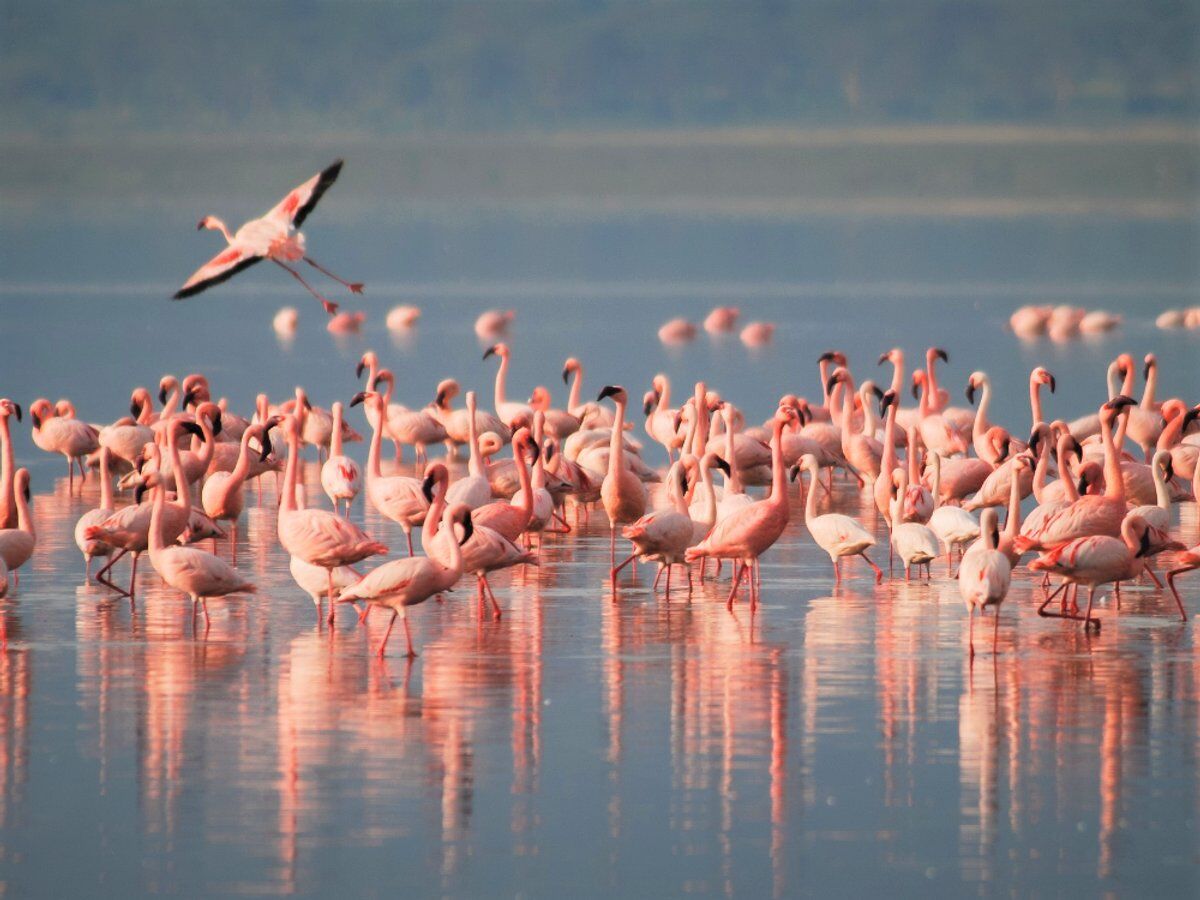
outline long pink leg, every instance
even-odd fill
[[[969,612],[969,657],[973,660],[975,653],[973,643],[973,635],[975,615],[975,607],[972,605]]]
[[[328,588],[327,592],[329,608],[327,621],[331,624],[335,624],[335,618],[336,600],[332,573],[332,569],[327,569],[327,580]]]
[[[386,631],[383,639],[378,649],[377,653],[380,658],[384,657],[386,646],[396,619],[398,615],[397,611],[393,610],[393,614]]]
[[[881,569],[864,553],[859,554],[870,566],[874,570],[875,576],[875,583],[880,584],[883,579],[883,574]]]
[[[273,259],[274,262],[290,274],[298,281],[316,298],[321,302],[324,309],[331,316],[336,314],[338,309],[338,304],[332,302],[319,293],[308,284],[299,273],[294,270],[277,259]]]
[[[96,581],[124,596],[127,592],[112,581],[104,577],[105,573],[109,572],[118,560],[128,553],[128,549],[122,548],[119,552],[112,556],[109,560],[96,575]]]
[[[732,611],[733,601],[746,568],[744,563],[738,561],[734,563],[735,567],[735,572],[731,589],[727,599],[727,610]]]
[[[501,608],[485,574],[482,578],[482,582],[493,607],[493,615],[495,620],[500,620],[502,616],[502,612]]]
[[[668,603],[670,601],[671,585],[671,572],[672,566],[669,562],[666,566],[666,599]],[[656,590],[657,588],[657,579],[656,581]],[[661,574],[661,568],[660,570],[660,576]]]
[[[613,567],[610,573],[610,579],[615,585],[619,571],[629,564],[636,558],[636,554],[632,554],[621,563]]]
[[[404,619],[404,624],[407,647],[407,657],[410,659],[416,658],[418,654],[416,652],[413,645],[410,626],[407,616]]]
[[[993,630],[993,656],[997,655],[998,652],[997,647],[998,638],[999,616],[1000,608],[998,605],[995,610]]]
[[[352,283],[345,280],[325,268],[309,257],[305,255],[304,260],[311,266],[349,289],[352,293],[359,294],[363,293],[364,283]]]
[[[1172,570],[1167,573],[1167,581],[1174,596],[1176,601],[1183,621],[1187,621],[1187,616],[1179,593],[1175,584],[1175,577],[1200,567],[1200,565],[1190,565]]]

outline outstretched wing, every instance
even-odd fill
[[[195,272],[173,296],[173,300],[181,300],[199,293],[214,285],[224,282],[238,273],[260,261],[262,257],[234,244],[228,247]]]
[[[284,225],[298,228],[315,207],[322,196],[336,180],[343,165],[343,161],[339,159],[322,171],[291,191],[272,209],[263,217]]]

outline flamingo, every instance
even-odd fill
[[[238,461],[231,472],[214,472],[206,480],[201,490],[201,503],[206,515],[216,522],[230,521],[230,545],[236,561],[237,534],[238,520],[244,507],[243,487],[250,470],[251,453],[257,453],[260,461],[265,461],[272,451],[267,432],[275,423],[272,419],[263,425],[255,425],[243,432],[239,445]],[[251,450],[251,441],[258,436],[261,443],[259,452]]]
[[[338,306],[316,291],[289,263],[301,260],[346,287],[355,295],[363,292],[363,284],[348,282],[335,275],[307,255],[305,237],[298,229],[339,175],[344,161],[340,159],[290,192],[273,208],[260,218],[249,220],[232,235],[222,220],[210,215],[200,220],[196,230],[211,229],[221,231],[229,246],[194,273],[174,295],[173,300],[183,300],[224,281],[264,259],[269,259],[290,274],[316,298],[331,317],[337,313]]]
[[[500,342],[489,347],[482,356],[484,360],[496,355],[501,361],[495,377],[494,394],[494,408],[499,419],[512,429],[514,420],[519,416],[532,416],[532,411],[529,405],[506,400],[506,388],[507,376],[510,359],[510,350],[507,344]]]
[[[36,548],[37,538],[31,507],[30,476],[28,469],[19,468],[14,475],[14,491],[16,495],[17,513],[17,521],[15,527],[0,529],[0,557],[8,573],[12,575],[15,584],[19,584],[19,568],[29,560]]]
[[[740,341],[748,347],[760,347],[769,344],[773,339],[776,326],[772,323],[760,322],[755,321],[748,324],[743,328],[740,334]]]
[[[529,405],[535,414],[542,413],[544,421],[544,430],[547,435],[560,440],[564,440],[570,435],[578,431],[581,426],[581,420],[566,410],[552,408],[550,391],[544,386],[540,385],[534,388],[529,400]]]
[[[706,317],[703,322],[703,326],[706,332],[712,335],[733,332],[740,313],[739,307],[726,307],[715,307]]]
[[[610,527],[610,557],[615,568],[615,541],[617,525],[631,524],[644,514],[646,505],[646,490],[641,480],[625,465],[623,432],[628,399],[625,389],[619,386],[607,385],[599,393],[597,403],[609,397],[613,398],[616,409],[609,447],[607,470],[601,484],[601,500],[609,519]]]
[[[679,489],[671,493],[672,506],[648,513],[623,529],[622,534],[633,543],[634,552],[611,572],[614,583],[619,570],[635,559],[652,561],[659,563],[659,573],[666,571],[666,600],[670,601],[671,571],[674,565],[685,564],[685,553],[693,543],[694,524],[684,497],[687,491],[686,466],[678,461],[672,464],[667,481]],[[692,574],[688,567],[689,596],[692,588]]]
[[[695,324],[683,318],[674,318],[663,324],[658,330],[657,334],[659,339],[663,344],[674,345],[690,342],[695,338],[697,331]]]
[[[129,597],[132,603],[135,594],[137,567],[141,554],[148,549],[153,509],[151,504],[144,504],[139,502],[116,511],[103,522],[85,529],[84,535],[87,540],[101,540],[119,549],[96,574],[96,581],[121,595]],[[196,423],[176,418],[171,420],[164,430],[176,488],[176,499],[165,512],[163,520],[164,538],[165,542],[173,542],[188,528],[192,513],[190,490],[179,456],[177,431],[197,434],[202,430]],[[104,575],[127,553],[133,553],[129,586],[127,590],[119,587]],[[157,473],[165,478],[160,449],[156,443],[148,443],[142,450],[148,475]]]
[[[670,381],[665,374],[659,373],[652,379],[653,392],[648,396],[643,410],[646,416],[645,431],[651,439],[661,444],[667,452],[669,461],[674,462],[675,452],[683,446],[684,435],[679,434],[676,424],[676,418],[679,411],[670,407],[671,395]]]
[[[939,536],[926,525],[918,521],[904,520],[901,508],[908,505],[909,475],[906,467],[897,467],[892,474],[896,488],[891,523],[890,544],[903,564],[905,572],[905,581],[909,582],[912,565],[925,566],[927,579],[931,562],[939,555]]]
[[[151,564],[160,577],[170,586],[188,595],[192,602],[193,620],[198,603],[203,609],[206,625],[209,621],[207,599],[237,593],[253,593],[257,588],[234,568],[214,554],[191,547],[171,546],[167,541],[165,534],[165,482],[161,474],[149,473],[145,486],[155,488],[148,539],[148,547]]]
[[[880,473],[880,463],[883,453],[883,445],[874,435],[868,434],[865,428],[861,431],[855,431],[853,424],[854,396],[854,383],[847,369],[840,367],[830,377],[827,386],[832,394],[835,385],[842,385],[842,400],[841,445],[844,456],[866,480],[873,483]]]
[[[82,481],[86,478],[85,457],[99,448],[99,430],[77,419],[59,416],[48,400],[40,398],[32,403],[29,410],[33,428],[32,435],[35,445],[44,451],[63,455],[68,460],[69,490],[73,490],[74,465],[78,465]]]
[[[334,597],[333,570],[388,551],[386,545],[374,540],[359,528],[336,514],[316,509],[298,509],[296,502],[296,490],[300,437],[295,416],[289,414],[283,418],[282,425],[289,449],[284,475],[282,499],[278,511],[277,530],[280,543],[289,554],[327,570],[330,603],[329,618],[332,622],[334,617],[333,601]]]
[[[349,566],[341,566],[328,571],[322,567],[311,564],[296,556],[289,555],[289,571],[297,585],[310,596],[315,606],[318,625],[323,620],[321,605],[328,592],[329,581],[331,576],[335,592],[339,593],[359,581],[362,576]],[[295,494],[297,508],[302,509],[306,506],[304,484],[297,484]]]
[[[718,521],[706,538],[685,551],[685,560],[689,563],[710,558],[735,560],[735,568],[732,586],[726,602],[729,611],[742,579],[750,569],[751,611],[756,610],[758,601],[757,580],[753,571],[757,566],[759,559],[782,535],[788,521],[787,481],[782,452],[782,434],[787,425],[799,416],[792,407],[780,407],[773,422],[772,447],[772,483],[770,492],[766,498],[752,503]]]
[[[492,489],[479,444],[475,393],[469,391],[466,396],[466,413],[467,441],[469,450],[468,475],[455,481],[450,487],[446,497],[449,503],[466,503],[473,511],[492,501]]]
[[[339,512],[339,504],[345,501],[345,516],[349,518],[351,505],[361,489],[361,475],[357,462],[343,454],[342,438],[343,406],[339,400],[332,404],[333,425],[331,435],[330,454],[323,464],[320,473],[320,479],[323,490],[329,498],[335,512]]]
[[[841,585],[841,558],[860,555],[874,571],[876,584],[882,583],[883,572],[866,554],[867,549],[875,545],[875,538],[859,523],[849,516],[837,513],[817,515],[815,491],[820,482],[818,476],[819,469],[815,457],[806,454],[793,470],[793,479],[803,471],[808,471],[812,477],[804,509],[804,522],[814,540],[829,556],[835,572],[835,583]]]
[[[372,437],[368,453],[366,480],[367,498],[378,512],[400,525],[405,534],[409,555],[413,556],[412,529],[423,522],[428,508],[428,503],[421,489],[421,481],[415,478],[399,475],[383,476],[380,461],[382,442],[382,432],[385,422],[384,397],[375,391],[357,393],[350,403],[353,407],[365,401],[374,406],[377,423],[372,429]]]
[[[1155,402],[1158,377],[1158,363],[1155,354],[1149,353],[1144,358],[1144,369],[1145,386],[1141,402],[1130,409],[1127,430],[1129,437],[1142,448],[1145,461],[1150,461],[1155,449],[1155,445],[1164,427],[1159,405]]]
[[[953,550],[956,546],[960,549],[980,534],[979,522],[968,512],[960,507],[943,505],[940,501],[940,492],[941,473],[943,462],[940,454],[933,452],[931,456],[933,472],[933,485],[932,494],[935,504],[927,523],[938,539],[946,547],[947,565],[947,575],[951,570]],[[1018,480],[1014,479],[1012,483],[1017,486],[1019,499],[1019,489]]]
[[[458,541],[452,541],[448,565],[427,557],[411,557],[385,563],[366,574],[360,581],[340,592],[336,602],[345,603],[364,600],[373,605],[392,609],[392,616],[377,653],[380,658],[384,656],[388,640],[397,617],[401,617],[404,623],[408,658],[415,658],[417,654],[413,646],[407,608],[424,602],[433,596],[451,589],[463,575],[463,554]],[[464,530],[463,544],[470,539],[473,531],[470,509],[464,504],[455,504],[446,508],[442,520],[444,530],[452,535],[455,522],[461,523]]]
[[[1101,496],[1089,495],[1080,497],[1065,507],[1049,514],[1034,528],[1028,525],[1016,542],[1016,548],[1022,553],[1032,549],[1048,549],[1057,547],[1075,539],[1099,535],[1112,536],[1119,534],[1126,511],[1125,492],[1112,431],[1112,423],[1121,411],[1134,403],[1131,398],[1122,395],[1104,404],[1100,411],[1101,433],[1105,458],[1105,493]]]
[[[498,620],[502,617],[502,610],[488,580],[488,573],[521,564],[537,564],[536,556],[531,552],[524,550],[496,531],[488,527],[474,524],[474,512],[472,512],[472,529],[460,542],[456,542],[454,529],[440,527],[446,502],[448,474],[444,464],[427,466],[423,489],[431,506],[421,535],[422,546],[428,556],[446,565],[451,565],[456,546],[461,548],[461,571],[476,575],[476,597],[480,606],[488,599],[492,605],[494,618]]]
[[[113,552],[114,548],[103,540],[86,538],[86,532],[90,527],[101,524],[113,514],[113,496],[110,469],[111,451],[103,446],[99,450],[101,499],[98,507],[85,512],[77,521],[74,531],[75,541],[85,560],[85,581],[91,581],[90,569],[93,558],[110,556]]]
[[[1175,580],[1178,576],[1194,570],[1200,567],[1200,543],[1180,554],[1178,561],[1182,564],[1167,573],[1167,581],[1177,603],[1182,620],[1186,621],[1187,617],[1183,604],[1176,585]]]
[[[1041,571],[1062,576],[1065,585],[1072,584],[1088,587],[1088,607],[1082,619],[1086,626],[1095,625],[1099,631],[1100,621],[1091,617],[1095,592],[1100,585],[1135,578],[1144,566],[1144,559],[1156,539],[1153,528],[1138,515],[1124,516],[1118,530],[1120,537],[1102,534],[1080,537],[1055,545],[1029,564],[1030,571]],[[1045,609],[1058,591],[1049,595],[1039,610],[1040,615],[1079,619],[1077,615],[1045,613]]]
[[[564,384],[570,383],[570,388],[567,411],[581,420],[581,424],[587,416],[591,428],[610,428],[614,422],[611,412],[595,403],[582,403],[582,382],[584,375],[583,365],[577,358],[571,357],[566,360],[562,372],[562,379]]]
[[[993,654],[997,653],[997,644],[999,620],[999,608],[1006,597],[1011,583],[1011,564],[1007,556],[998,550],[1000,537],[997,525],[998,515],[993,507],[982,510],[979,526],[979,541],[964,556],[960,564],[958,576],[958,588],[969,614],[969,654],[973,660],[975,653],[973,639],[975,613],[978,608],[981,615],[988,606],[996,607],[993,629]]]
[[[387,328],[392,331],[405,331],[415,327],[421,315],[421,308],[411,305],[398,305],[389,310],[385,320]]]
[[[506,443],[511,437],[511,431],[499,418],[488,412],[474,409],[473,402],[469,409],[452,410],[450,403],[460,391],[459,383],[452,379],[446,379],[439,383],[434,402],[429,408],[432,415],[440,421],[448,436],[449,440],[458,445],[468,444],[470,437],[469,421],[474,421],[476,433],[494,432]],[[468,398],[474,397],[473,392],[468,392]]]
[[[507,333],[511,324],[515,317],[515,312],[511,310],[488,310],[481,314],[477,319],[474,325],[475,333],[480,340],[489,340]]]
[[[387,369],[381,369],[371,382],[371,390],[377,390],[380,382],[386,385],[384,396],[387,419],[387,430],[396,449],[396,461],[402,461],[402,446],[406,444],[413,446],[417,465],[422,467],[427,461],[426,446],[446,441],[448,437],[446,430],[429,409],[409,410],[399,404],[391,402],[395,381],[393,373]]]
[[[501,500],[488,503],[473,510],[473,520],[477,528],[486,527],[500,534],[509,541],[515,543],[529,526],[533,513],[534,500],[528,464],[537,462],[540,457],[538,446],[527,428],[519,428],[514,435],[512,445],[516,472],[518,476],[520,487],[513,495],[515,501],[517,493],[521,495],[520,503],[511,503]]]
[[[528,493],[530,500],[530,517],[525,530],[528,546],[528,535],[532,532],[538,532],[540,545],[540,536],[550,522],[553,515],[555,501],[547,488],[546,457],[546,452],[535,452]],[[540,409],[534,414],[533,441],[534,451],[540,450],[544,446],[553,446],[543,444],[545,419],[544,413]],[[524,508],[526,501],[526,491],[523,486],[513,496],[512,505],[517,508]]]

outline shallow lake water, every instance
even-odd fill
[[[872,583],[858,564],[841,588],[797,519],[763,562],[763,607],[724,609],[727,580],[655,599],[650,567],[607,587],[608,529],[599,511],[571,535],[547,538],[539,566],[495,578],[504,618],[479,613],[469,585],[412,611],[419,658],[372,658],[387,616],[320,626],[275,540],[273,485],[245,513],[236,557],[260,593],[212,603],[212,629],[194,633],[187,603],[145,570],[135,610],[86,583],[71,528],[98,500],[96,481],[69,495],[62,463],[31,446],[27,421],[17,432],[17,458],[33,470],[38,549],[14,598],[0,603],[0,889],[18,895],[268,893],[579,895],[966,893],[1194,894],[1200,873],[1200,668],[1194,618],[1181,625],[1161,591],[1130,585],[1119,614],[1104,592],[1101,635],[1036,615],[1037,590],[1021,572],[1001,613],[998,656],[987,646],[968,664],[963,604],[939,565],[930,584]],[[1154,330],[1156,312],[1192,302],[1195,231],[1190,221],[1089,220],[755,221],[654,217],[559,223],[494,215],[482,222],[414,220],[381,235],[361,227],[309,228],[320,261],[368,281],[364,334],[336,340],[325,332],[317,304],[276,273],[256,270],[187,304],[164,299],[215,244],[174,220],[120,221],[111,229],[71,217],[4,225],[3,394],[22,401],[68,395],[91,422],[122,416],[132,387],[199,370],[242,411],[260,390],[279,398],[301,383],[320,406],[354,395],[357,356],[372,347],[397,374],[400,402],[428,403],[438,380],[453,375],[490,402],[493,361],[484,362],[470,323],[485,307],[513,308],[511,396],[524,398],[536,383],[565,399],[558,373],[568,354],[584,360],[588,395],[615,381],[638,397],[658,370],[670,374],[680,394],[699,376],[761,422],[784,391],[817,395],[816,355],[844,348],[858,377],[887,377],[874,361],[888,347],[947,349],[943,379],[958,404],[969,372],[984,368],[996,384],[995,418],[1020,433],[1028,427],[1027,372],[1042,363],[1059,378],[1047,411],[1068,418],[1093,410],[1104,399],[1103,368],[1117,352],[1158,353],[1163,395],[1198,399],[1197,334]],[[1112,335],[1065,344],[1019,343],[1003,326],[1017,304],[1061,301],[1116,310],[1128,318]],[[718,302],[779,325],[774,344],[751,352],[733,338],[664,349],[654,330],[674,314],[698,318]],[[389,336],[382,315],[395,302],[417,302],[426,312],[411,335]],[[353,517],[402,552],[403,533],[358,503]],[[302,312],[296,339],[278,342],[269,321],[284,302]],[[880,532],[871,507],[843,483],[834,502]],[[1180,506],[1178,535],[1190,545],[1200,537],[1196,505]],[[1184,591],[1196,610],[1200,576]]]

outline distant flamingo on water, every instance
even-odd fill
[[[220,231],[228,242],[228,247],[195,272],[173,296],[175,300],[186,299],[228,279],[264,259],[270,259],[290,274],[321,302],[326,312],[334,317],[339,307],[317,292],[289,263],[302,260],[356,294],[363,293],[363,284],[346,281],[326,269],[307,255],[304,235],[297,230],[337,178],[343,165],[342,159],[337,161],[290,192],[273,208],[262,217],[247,221],[232,235],[224,222],[215,216],[205,216],[197,225],[198,230],[207,228]]]

